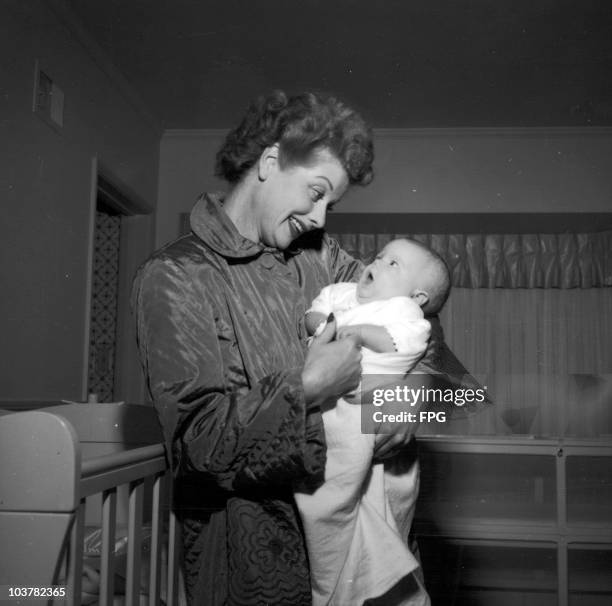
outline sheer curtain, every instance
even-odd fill
[[[505,434],[524,433],[539,435],[591,437],[612,434],[612,232],[591,234],[449,235],[419,235],[411,236],[430,245],[446,259],[453,275],[453,292],[441,315],[447,342],[468,369],[485,384],[494,403],[492,412],[470,422],[469,432]],[[405,234],[340,234],[335,236],[350,253],[368,262],[387,241]]]
[[[526,433],[540,435],[593,437],[612,433],[612,288],[572,289],[473,289],[455,288],[441,316],[448,343],[465,365],[486,385],[497,409],[484,428],[495,433]]]

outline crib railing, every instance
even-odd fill
[[[171,484],[160,434],[152,408],[121,405],[83,405],[78,404],[0,416],[0,563],[0,586],[5,594],[10,591],[15,604],[28,602],[32,596],[23,596],[23,589],[55,587],[55,599],[51,596],[47,603],[79,605],[86,602],[83,584],[87,572],[92,568],[85,560],[84,537],[92,521],[98,525],[101,545],[95,574],[99,595],[90,597],[91,601],[103,605],[111,605],[118,592],[126,605],[175,605],[179,603],[178,538],[177,523],[170,505]],[[125,587],[117,588],[117,519],[126,523],[126,555],[121,580],[125,579]],[[100,512],[92,512],[93,498],[101,501]],[[143,530],[146,521],[148,549],[143,548]],[[134,440],[156,442],[142,445]]]
[[[166,466],[163,445],[157,444],[95,458],[83,462],[81,469],[80,492],[80,502],[75,514],[68,555],[68,567],[67,594],[78,597],[82,594],[81,580],[83,576],[83,542],[85,523],[86,497],[101,493],[102,499],[100,574],[100,604],[112,604],[115,591],[114,585],[115,573],[114,560],[117,514],[117,494],[119,485],[129,486],[125,601],[128,606],[140,604],[143,591],[141,580],[143,519],[145,488],[146,483],[152,484],[150,497],[151,521],[150,554],[148,587],[146,592],[150,606],[159,606],[162,592],[162,573],[167,573],[167,589],[164,593],[166,605],[176,605],[178,586],[178,566],[168,566],[167,570],[162,571],[162,552],[167,549],[167,562],[171,564],[176,562],[177,529],[174,515],[171,511],[167,512],[167,523],[164,523],[164,502],[163,495],[166,482]],[[167,528],[167,541],[164,541],[164,528]]]

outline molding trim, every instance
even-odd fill
[[[92,312],[92,304],[94,260],[95,236],[95,226],[97,195],[98,163],[98,158],[94,155],[91,160],[90,195],[88,210],[87,247],[86,266],[85,297],[83,331],[81,380],[80,399],[87,402],[89,369],[88,367],[90,343],[90,335]]]
[[[163,131],[163,138],[208,138],[206,137],[215,138],[223,137],[230,131],[230,126],[226,129],[217,128],[205,129],[167,129]]]
[[[485,137],[489,136],[504,137],[566,137],[570,136],[583,137],[612,137],[612,127],[592,126],[594,127],[480,127],[406,128],[373,128],[372,131],[375,138],[386,139],[406,139],[424,137]],[[163,138],[214,138],[224,136],[231,128],[168,129],[164,130]]]
[[[125,216],[140,215],[144,215],[152,213],[154,209],[150,204],[124,186],[112,181],[107,178],[106,174],[103,170],[99,170],[97,182],[97,197],[116,211]]]
[[[578,136],[582,137],[589,136],[612,136],[612,127],[595,126],[591,127],[475,127],[411,128],[376,128],[372,129],[375,136],[386,139],[397,138],[436,137],[450,137],[454,136],[467,137],[503,136],[508,137],[537,137]]]
[[[117,210],[127,216],[152,214],[155,210],[155,205],[143,198],[129,186],[118,177],[114,173],[104,162],[97,158],[97,194],[104,200]]]
[[[113,84],[158,136],[162,135],[163,130],[159,121],[150,111],[140,96],[121,72],[114,65],[104,50],[87,31],[79,18],[70,7],[66,0],[48,0],[47,4],[53,13],[75,39],[83,48],[102,72],[108,77]]]

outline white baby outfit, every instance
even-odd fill
[[[296,501],[303,521],[310,562],[314,606],[353,606],[385,593],[401,579],[415,570],[420,565],[408,548],[408,537],[418,493],[419,470],[417,462],[399,473],[394,471],[393,462],[372,464],[377,435],[361,432],[361,407],[341,398],[334,407],[323,413],[327,452],[325,482],[314,493],[296,492]],[[325,287],[314,301],[309,311],[335,315],[338,327],[360,324],[383,325],[391,336],[397,351],[389,353],[377,353],[362,347],[362,374],[377,375],[389,374],[403,375],[413,368],[425,351],[430,333],[430,324],[424,318],[421,308],[409,297],[400,297],[360,304],[356,296],[356,283],[339,283]],[[403,606],[423,606],[430,603],[424,588],[417,580],[420,590],[412,598],[399,602]]]

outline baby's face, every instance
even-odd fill
[[[398,296],[412,297],[418,292],[424,290],[422,285],[426,282],[429,260],[427,254],[420,247],[405,240],[395,240],[386,245],[373,262],[365,268],[357,286],[357,297],[360,303],[364,303],[376,300],[383,300]]]

